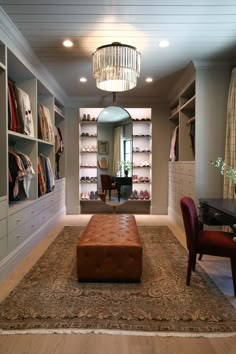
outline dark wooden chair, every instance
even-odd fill
[[[111,191],[114,190],[118,190],[118,187],[116,183],[112,183],[112,180],[110,175],[105,174],[101,174],[101,178],[102,192],[105,193],[106,196],[108,190],[109,194],[109,202],[111,199]]]
[[[196,258],[197,254],[203,254],[230,258],[231,264],[234,293],[234,296],[236,296],[236,244],[233,240],[233,234],[228,232],[212,230],[200,230],[196,207],[193,200],[189,197],[183,197],[180,201],[181,208],[186,236],[187,246],[189,252],[186,285],[190,285],[191,276],[191,272],[195,270],[196,262]]]

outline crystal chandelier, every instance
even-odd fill
[[[137,77],[139,77],[140,71],[140,60],[141,54],[137,51],[135,47],[129,45],[125,45],[118,42],[115,42],[111,44],[98,47],[93,54],[93,75],[96,80],[96,84],[99,89],[111,92],[120,92],[129,90],[134,88],[137,84]]]

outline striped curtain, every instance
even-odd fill
[[[116,176],[120,168],[121,152],[121,143],[123,127],[116,127],[114,130],[114,144],[113,159],[113,163],[112,170],[113,176]]]
[[[225,163],[231,167],[236,168],[236,68],[234,68],[232,72],[230,85],[228,98],[227,113],[226,130],[225,153]],[[235,189],[233,184],[231,180],[224,175],[224,198],[235,198],[236,196]]]

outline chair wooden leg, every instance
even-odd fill
[[[196,254],[193,258],[192,265],[192,271],[194,272],[196,268],[196,256],[197,256]]]
[[[111,190],[109,188],[109,201],[111,201]]]
[[[199,254],[198,260],[200,261],[202,258],[203,254]]]
[[[235,258],[231,258],[231,264],[232,276],[233,282],[234,296],[236,296],[236,260]]]
[[[188,286],[190,285],[191,275],[192,269],[193,271],[194,262],[196,262],[196,255],[193,254],[189,252],[188,263],[187,273],[186,284]]]

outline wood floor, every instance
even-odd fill
[[[151,354],[151,353],[164,354],[236,354],[236,333],[234,336],[218,338],[212,338],[200,337],[196,338],[169,336],[170,337],[156,335],[152,336],[93,334],[25,334],[23,335],[0,335],[0,354],[51,354],[55,353],[60,354],[127,354]],[[90,217],[89,215],[81,215],[77,216],[66,216],[52,229],[48,233],[45,239],[39,243],[37,247],[29,254],[17,268],[0,286],[0,302],[11,291],[37,260],[53,240],[64,225],[86,225]],[[226,260],[205,257],[201,264],[210,275],[231,302],[236,308],[236,300],[232,295],[232,281],[229,264]],[[183,232],[166,216],[140,215],[135,217],[138,225],[168,225],[172,231],[182,244],[185,244],[185,238]]]

